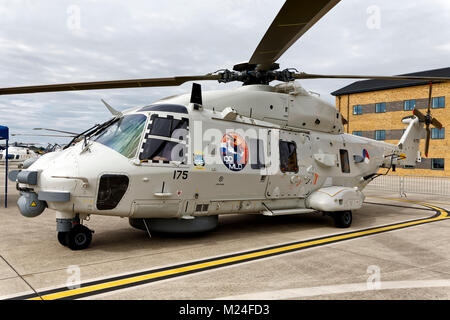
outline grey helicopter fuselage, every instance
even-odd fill
[[[332,106],[292,83],[277,86],[251,85],[232,90],[203,92],[202,104],[191,103],[189,94],[165,98],[149,106],[130,109],[117,115],[116,121],[99,133],[64,150],[45,154],[18,175],[18,188],[23,193],[18,205],[23,215],[31,217],[39,215],[46,207],[56,210],[58,231],[70,229],[67,225],[76,217],[82,220],[92,215],[127,217],[134,221],[144,218],[191,219],[233,213],[255,213],[271,215],[319,211],[332,212],[359,209],[364,199],[363,189],[380,168],[403,163],[413,165],[416,161],[418,142],[412,135],[414,127],[419,132],[422,128],[415,119],[410,119],[409,136],[405,136],[399,146],[345,133],[340,113]]]

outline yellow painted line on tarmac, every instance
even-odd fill
[[[98,293],[120,289],[128,286],[132,286],[149,280],[180,275],[191,272],[201,271],[203,269],[208,269],[246,261],[250,259],[260,258],[307,247],[316,246],[359,237],[403,228],[430,222],[448,219],[447,212],[442,209],[426,203],[400,199],[388,199],[391,200],[399,200],[419,204],[433,209],[440,213],[439,215],[431,218],[426,218],[408,222],[404,222],[382,227],[376,227],[372,229],[352,232],[345,234],[332,236],[300,243],[282,246],[270,249],[263,249],[255,252],[238,254],[232,257],[220,258],[205,262],[194,263],[190,265],[159,271],[151,272],[137,276],[125,276],[121,279],[109,281],[105,278],[104,282],[73,289],[61,288],[59,292],[50,293],[31,298],[28,300],[48,300],[61,299],[79,296],[93,295]]]

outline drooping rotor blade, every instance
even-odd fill
[[[282,54],[319,20],[341,0],[287,0],[265,34],[249,61],[249,64],[256,64],[258,70],[269,70],[275,61],[279,59]]]
[[[427,124],[426,133],[425,150],[425,156],[428,157],[429,145],[430,145],[431,131],[428,125]]]
[[[72,91],[86,90],[107,89],[130,88],[147,87],[178,86],[189,81],[218,80],[222,77],[217,74],[206,74],[208,75],[194,76],[181,76],[165,78],[156,78],[140,79],[124,80],[102,81],[59,84],[28,86],[4,88],[0,88],[0,95],[24,94],[29,93],[49,92]]]
[[[75,136],[79,134],[80,133],[77,133],[66,131],[54,129],[46,128],[33,128],[33,130],[41,130],[57,132],[62,133],[73,135]]]
[[[434,77],[412,76],[385,76],[363,75],[328,75],[310,74],[302,72],[300,73],[295,73],[291,76],[296,79],[354,79],[377,80],[408,80],[427,81],[442,82],[446,82],[450,81],[450,77]]]

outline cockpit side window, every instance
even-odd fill
[[[142,150],[138,158],[143,162],[161,163],[169,163],[173,161],[181,163],[186,163],[187,149],[187,141],[189,121],[188,119],[181,116],[173,115],[165,115],[167,116],[153,114],[151,117],[146,135],[144,141]]]
[[[137,149],[144,129],[147,117],[142,114],[131,114],[123,117],[112,123],[93,138],[93,140],[102,144],[118,152],[128,158],[133,158],[136,154]]]

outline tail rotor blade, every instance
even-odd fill
[[[435,118],[432,118],[431,123],[433,126],[439,129],[442,129],[443,125]]]
[[[427,126],[426,130],[427,134],[426,140],[425,143],[425,156],[428,157],[429,146],[431,137],[431,131],[429,127]]]
[[[424,114],[417,109],[413,109],[413,115],[414,115],[420,120],[418,121],[425,122],[426,120],[426,118]]]
[[[429,95],[428,104],[427,115],[430,115],[431,110],[432,98],[432,90],[433,82],[430,82],[429,87]]]

